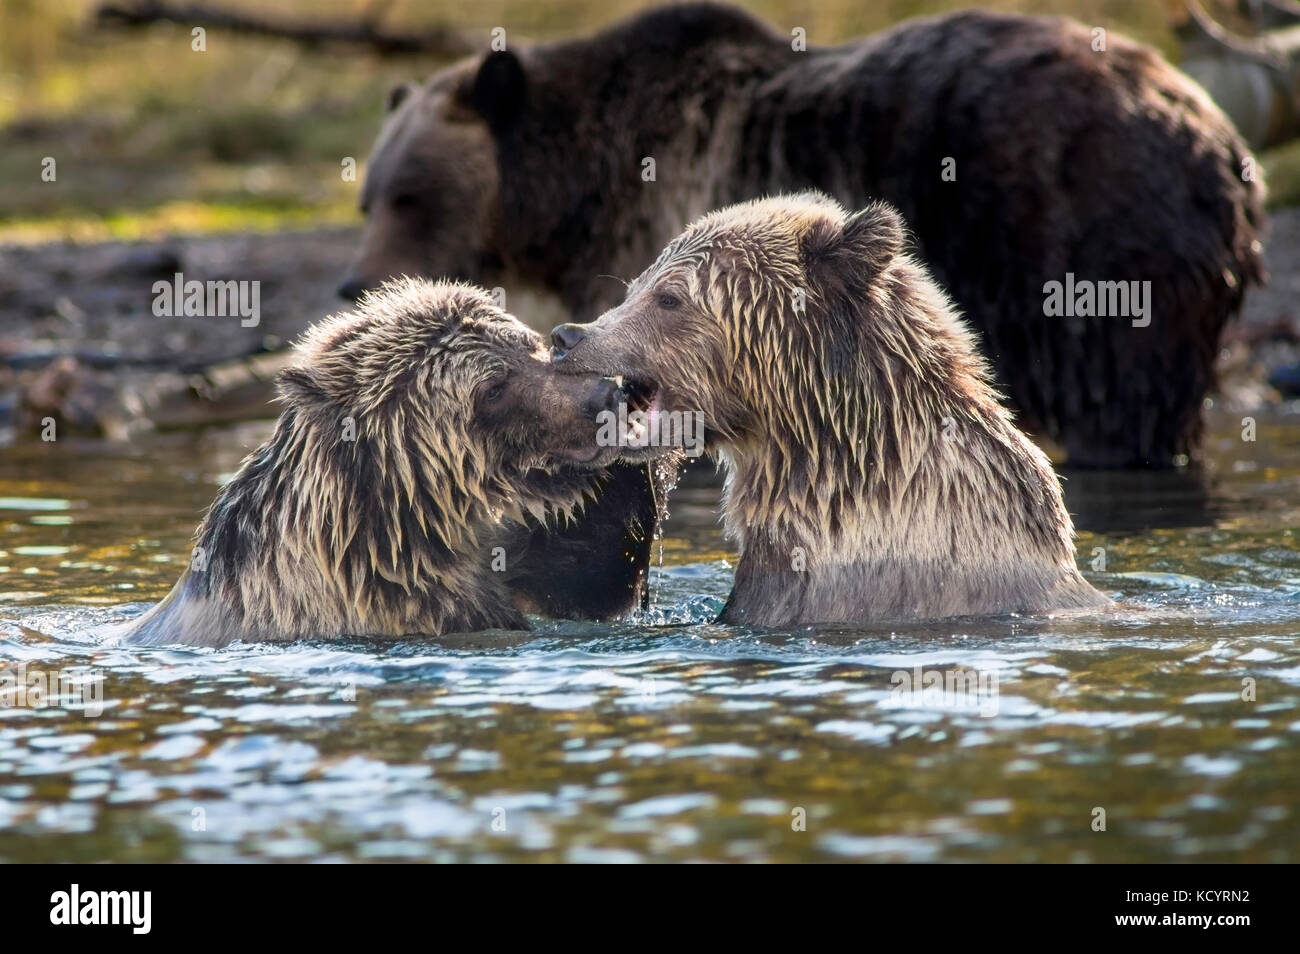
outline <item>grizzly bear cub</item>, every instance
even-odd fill
[[[1044,454],[1015,427],[994,391],[969,329],[923,266],[905,252],[904,226],[895,210],[879,202],[851,216],[827,196],[811,193],[749,202],[710,213],[685,230],[630,287],[623,303],[588,325],[562,325],[552,333],[558,367],[575,373],[621,375],[629,403],[651,420],[699,414],[709,447],[725,465],[724,523],[741,550],[734,587],[721,619],[764,626],[1035,612],[1108,605],[1109,601],[1082,578],[1074,563],[1073,529],[1056,476]],[[627,459],[661,453],[662,449],[626,450]]]
[[[307,637],[434,635],[494,628],[528,628],[521,609],[594,617],[618,615],[630,609],[644,577],[657,509],[646,507],[645,467],[623,465],[595,470],[597,417],[614,406],[618,388],[597,374],[571,377],[555,373],[542,337],[499,309],[481,290],[460,284],[408,280],[387,285],[350,312],[320,322],[298,344],[298,363],[280,373],[278,391],[285,408],[267,442],[249,456],[219,493],[197,531],[191,564],[166,598],[132,625],[126,635],[137,644],[223,645],[233,640],[290,640]],[[574,596],[559,579],[577,558],[589,564],[580,577],[590,597]],[[572,517],[577,527],[567,538],[557,526]]]

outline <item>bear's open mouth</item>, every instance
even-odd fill
[[[656,417],[660,409],[659,388],[651,379],[640,376],[618,375],[613,379],[619,390],[621,405],[619,415],[621,430],[618,444],[627,451],[641,452],[656,443],[655,436],[658,432]]]
[[[658,387],[656,383],[646,377],[628,376],[620,375],[615,378],[615,382],[623,393],[629,412],[638,411],[647,413],[654,409],[658,395]]]

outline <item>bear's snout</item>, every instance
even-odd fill
[[[586,326],[574,323],[566,323],[555,327],[551,333],[552,344],[556,358],[561,358],[578,345],[586,336]]]
[[[605,411],[616,411],[619,404],[624,398],[622,388],[613,378],[601,378],[591,392],[586,403],[586,413],[593,418]]]

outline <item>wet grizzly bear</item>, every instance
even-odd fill
[[[586,38],[518,47],[451,66],[422,87],[399,87],[369,163],[360,203],[369,220],[356,267],[340,291],[350,296],[392,274],[449,275],[516,292],[534,286],[557,293],[573,317],[586,321],[620,299],[622,280],[639,273],[669,239],[708,209],[769,194],[819,188],[853,209],[879,197],[898,208],[913,229],[922,255],[974,325],[1023,426],[1058,441],[1076,466],[1168,466],[1196,449],[1220,331],[1260,273],[1261,193],[1247,148],[1202,90],[1150,49],[1110,33],[1102,51],[1093,30],[1069,19],[968,12],[915,20],[847,45],[796,50],[787,26],[778,32],[735,7],[694,4],[650,10]],[[1120,316],[1048,317],[1048,283],[1077,281],[1148,290],[1141,316],[1113,298]]]
[[[129,638],[137,644],[183,643],[217,647],[233,640],[289,640],[306,637],[433,635],[491,628],[528,628],[521,610],[585,617],[614,617],[632,609],[644,580],[657,511],[649,502],[644,468],[631,465],[592,470],[598,414],[611,408],[618,393],[614,383],[595,375],[568,378],[555,372],[541,336],[496,307],[482,291],[464,285],[413,280],[391,284],[364,299],[358,310],[316,324],[298,346],[300,357],[277,381],[284,410],[271,436],[220,491],[196,534],[192,563],[167,597],[130,627]]]
[[[722,621],[777,627],[1103,607],[1110,602],[1083,579],[1075,566],[1072,525],[1056,478],[1044,454],[1014,426],[991,386],[971,333],[923,266],[905,252],[902,222],[890,207],[877,203],[851,216],[822,194],[753,201],[712,213],[687,228],[628,289],[624,302],[589,325],[561,325],[553,331],[557,367],[580,374],[622,375],[629,403],[648,415],[702,414],[706,444],[725,464],[724,523],[741,550],[732,593]]]

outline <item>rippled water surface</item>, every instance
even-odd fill
[[[674,496],[653,612],[617,626],[546,622],[536,631],[417,641],[134,651],[101,644],[95,627],[138,614],[180,574],[200,511],[268,425],[155,437],[124,448],[66,442],[0,451],[0,673],[63,677],[61,696],[44,705],[18,705],[12,680],[0,689],[0,860],[678,860],[1297,861],[1300,830],[1300,416],[1260,419],[1256,442],[1241,441],[1240,422],[1218,415],[1204,474],[1070,475],[1066,499],[1080,526],[1079,563],[1097,585],[1126,602],[1114,616],[1051,620],[1010,619],[847,631],[751,632],[709,623],[729,589],[732,555],[717,530],[713,492],[699,480]],[[900,695],[901,674],[968,679],[979,691]],[[78,690],[93,701],[93,677],[102,677],[102,715],[75,708]]]

